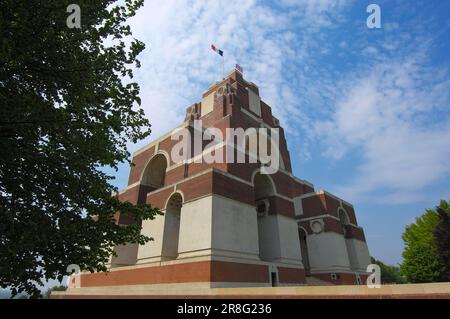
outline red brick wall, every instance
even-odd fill
[[[212,261],[211,264],[211,282],[246,282],[265,283],[269,282],[268,266],[264,265],[247,264],[230,262]]]
[[[223,171],[227,171],[228,164],[226,163],[207,163],[204,162],[200,163],[190,163],[188,166],[188,176],[190,177],[194,175],[198,174],[209,169],[214,168]]]
[[[255,205],[253,187],[247,184],[240,182],[216,172],[214,174],[213,189],[213,193],[251,205]]]
[[[363,229],[355,227],[351,225],[346,225],[345,227],[346,231],[345,238],[349,238],[356,239],[366,242],[366,241]]]
[[[334,232],[343,235],[343,229],[341,223],[337,220],[331,217],[321,217],[324,222],[324,230],[322,231],[329,232]],[[357,239],[366,242],[364,233],[362,229],[348,224],[345,228],[346,229],[345,238]],[[309,234],[313,233],[310,227],[310,220],[302,221],[304,220],[299,220],[298,224],[306,230]]]
[[[324,222],[324,230],[322,231],[329,232],[334,232],[339,234],[343,234],[342,228],[340,222],[330,217],[323,217],[321,218]],[[298,224],[305,229],[308,233],[309,234],[313,234],[312,230],[310,226],[310,221],[312,220],[299,220]]]
[[[279,171],[277,173],[270,175],[272,178],[276,186],[277,192],[279,194],[285,196],[289,198],[293,198],[294,179],[287,175]]]
[[[357,225],[357,220],[355,214],[354,208],[350,206],[345,203],[343,203],[343,207],[347,213],[348,217],[349,217],[350,223]]]
[[[140,186],[142,185],[138,185],[126,190],[119,194],[118,199],[123,202],[125,202],[127,201],[133,204],[137,204],[139,196]]]
[[[323,194],[318,194],[307,197],[302,200],[303,209],[304,213],[304,217],[311,217],[322,214],[329,214],[339,218],[338,209],[341,205],[339,200],[326,194],[327,193],[321,193]],[[343,207],[346,211],[348,215],[350,223],[357,225],[354,209],[349,205],[343,202]],[[293,192],[297,193],[298,191],[295,187]],[[308,186],[304,185],[308,191],[313,189],[308,189]]]
[[[264,122],[268,124],[269,126],[274,127],[273,118],[272,112],[271,109],[265,102],[261,101],[261,116]]]
[[[166,186],[168,186],[178,182],[184,179],[185,177],[185,165],[183,164],[178,166],[167,171],[166,172],[164,184]]]
[[[336,217],[339,217],[337,211],[340,206],[340,202],[336,199],[325,194],[322,195],[325,199],[326,203],[326,211],[327,213]]]
[[[81,287],[115,286],[169,283],[198,282],[242,282],[269,283],[269,279],[268,266],[230,262],[216,261],[204,261],[160,266],[113,271],[108,273],[103,273],[81,274]],[[292,271],[283,276],[288,280],[292,280],[292,276],[295,275]]]
[[[177,136],[175,137],[180,139],[178,140],[173,140],[172,141],[171,136],[169,136],[163,140],[159,142],[159,150],[163,150],[167,152],[170,155],[174,146],[179,143],[182,143],[183,141],[184,135],[183,137],[179,136]],[[172,160],[174,159],[170,158],[170,163],[168,163],[168,167],[174,164],[177,164]]]
[[[157,192],[152,193],[147,196],[147,203],[151,204],[152,206],[157,208],[164,209],[167,201],[170,195],[174,192],[174,188],[172,187],[168,187],[168,188],[156,191]]]
[[[337,275],[337,279],[335,280],[331,279],[331,273],[325,273],[321,274],[312,274],[311,276],[336,285],[355,285],[356,283],[356,275],[352,273],[336,273]]]
[[[315,195],[313,196],[307,197],[302,200],[303,212],[303,218],[311,217],[319,215],[326,213],[326,203],[324,197],[320,195]]]
[[[133,156],[132,163],[135,165],[132,165],[130,169],[130,173],[128,183],[128,185],[134,184],[134,183],[138,182],[143,170],[145,169],[145,165],[154,153],[155,147],[153,146],[148,149],[141,153],[140,153],[134,157]]]
[[[286,217],[295,218],[295,214],[294,207],[293,203],[286,200],[282,198],[275,196],[270,196],[269,199],[270,205],[269,210],[269,214],[278,214],[286,216]]]
[[[212,172],[207,173],[183,182],[177,185],[177,190],[181,190],[184,195],[184,201],[187,201],[212,193]]]
[[[279,283],[283,284],[304,284],[306,283],[305,278],[305,273],[304,269],[294,268],[278,267],[278,269]]]

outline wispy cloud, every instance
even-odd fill
[[[212,83],[221,77],[221,59],[208,48],[212,42],[225,51],[225,70],[230,70],[236,62],[244,66],[246,78],[255,82],[260,86],[263,99],[273,107],[275,115],[280,118],[289,131],[291,115],[303,117],[298,107],[299,93],[294,83],[301,80],[302,75],[298,73],[297,65],[311,65],[316,50],[327,50],[326,46],[320,44],[321,40],[316,34],[320,29],[333,27],[332,21],[340,19],[339,12],[349,1],[337,0],[284,1],[279,4],[265,4],[252,0],[240,1],[148,1],[132,22],[132,26],[135,36],[146,43],[148,48],[141,57],[143,68],[137,73],[137,79],[141,85],[143,106],[153,125],[153,139],[181,122],[186,107],[199,100],[201,93]]]
[[[356,168],[356,174],[350,183],[344,183],[335,187],[336,191],[349,199],[370,200],[393,203],[404,203],[417,201],[423,199],[422,191],[425,187],[446,177],[450,172],[450,163],[447,159],[450,155],[450,127],[448,112],[450,96],[450,82],[447,70],[429,66],[422,51],[394,61],[389,60],[361,70],[339,85],[345,93],[336,103],[330,119],[315,123],[316,133],[325,139],[325,155],[337,161],[350,152],[357,152],[363,160]]]
[[[358,161],[348,168],[348,179],[344,181],[330,181],[328,187],[350,200],[365,201],[411,202],[422,198],[423,189],[445,177],[450,173],[448,161],[450,134],[448,115],[450,85],[448,69],[434,64],[427,58],[436,40],[418,22],[410,21],[407,29],[400,21],[385,19],[382,30],[370,33],[364,26],[366,7],[362,6],[357,21],[348,19],[350,11],[358,2],[347,0],[285,0],[278,2],[261,2],[252,0],[232,1],[192,1],[175,0],[146,2],[144,7],[133,20],[132,26],[135,37],[145,42],[148,48],[141,57],[143,67],[138,71],[136,79],[141,84],[142,104],[153,126],[152,140],[182,122],[185,108],[200,99],[200,94],[212,83],[222,76],[221,59],[208,48],[212,42],[225,51],[225,70],[230,70],[236,62],[245,67],[245,78],[258,84],[263,98],[271,107],[286,129],[291,147],[295,144],[302,150],[301,154],[291,154],[294,162],[307,159],[309,145],[320,146],[324,153],[311,155],[312,162],[322,156],[331,161],[343,161],[357,154]]]

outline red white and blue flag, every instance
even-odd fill
[[[211,48],[213,50],[220,55],[223,56],[223,51],[219,49],[214,45],[212,43]]]
[[[236,64],[235,67],[235,69],[241,73],[243,73],[243,68],[238,64]]]

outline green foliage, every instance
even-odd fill
[[[116,169],[120,162],[128,161],[130,156],[126,146],[129,141],[135,142],[150,135],[150,126],[139,106],[139,86],[132,81],[132,69],[139,66],[138,55],[144,48],[144,43],[130,38],[131,32],[126,20],[143,4],[143,0],[81,0],[76,2],[81,8],[81,29],[70,29],[66,26],[67,6],[74,1],[54,0],[41,1],[27,0],[1,0],[0,5],[0,247],[0,286],[4,288],[11,286],[13,295],[24,291],[35,297],[41,294],[37,288],[45,280],[55,278],[62,279],[69,264],[75,264],[88,271],[106,271],[105,266],[115,246],[129,242],[142,244],[151,239],[140,234],[139,220],[153,219],[158,210],[146,205],[137,206],[120,202],[110,195],[116,190],[110,183],[111,177],[100,170],[106,165]],[[125,226],[115,225],[114,213],[131,214],[138,222],[134,225]]]
[[[380,266],[381,274],[381,280],[382,284],[400,284],[405,283],[405,280],[400,273],[400,271],[399,267],[384,264],[384,263],[378,260],[373,257],[371,257],[371,262],[372,264],[376,264]]]
[[[436,210],[439,216],[439,220],[434,231],[434,235],[436,240],[436,248],[437,256],[440,262],[443,267],[443,280],[450,281],[450,203],[446,201],[442,200]]]
[[[53,286],[52,288],[47,289],[43,295],[44,300],[45,299],[49,299],[52,292],[55,291],[65,291],[67,290],[67,286],[61,285],[57,286]]]
[[[416,218],[416,222],[406,227],[405,231],[402,237],[405,246],[403,254],[403,261],[400,267],[401,274],[406,278],[408,282],[417,283],[434,282],[443,280],[443,268],[437,256],[435,237],[433,233],[439,221],[439,215],[433,210],[428,210],[420,217]]]

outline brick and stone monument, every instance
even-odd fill
[[[269,106],[260,99],[258,86],[245,80],[240,72],[234,70],[224,79],[212,85],[203,95],[201,100],[187,109],[185,120],[180,126],[134,153],[127,187],[118,194],[120,200],[135,203],[148,203],[161,209],[164,214],[142,224],[142,233],[155,239],[144,245],[130,244],[114,248],[118,256],[111,258],[109,273],[83,273],[80,277],[81,287],[94,287],[136,285],[215,287],[253,287],[303,285],[318,281],[331,284],[359,284],[364,282],[370,258],[363,230],[358,224],[352,204],[325,191],[316,191],[312,183],[296,177],[292,174],[291,161],[283,128],[273,115]],[[274,171],[263,171],[266,167],[249,146],[255,140],[257,155],[263,138],[256,131],[264,128],[273,133],[266,134],[269,146],[266,155],[277,160]],[[242,144],[230,132],[245,132]],[[127,224],[133,222],[124,216],[118,215],[118,223]],[[181,161],[172,157],[185,152]],[[179,150],[182,140],[189,147]],[[194,137],[201,136],[200,144]],[[236,161],[240,156],[245,162]],[[272,157],[275,152],[279,157]]]

